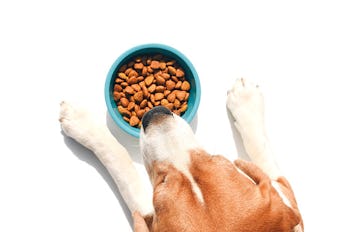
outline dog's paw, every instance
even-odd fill
[[[61,123],[61,127],[65,134],[70,137],[74,139],[84,145],[88,141],[89,136],[90,138],[92,132],[91,128],[94,123],[89,114],[89,113],[82,109],[74,107],[70,104],[64,101],[60,105],[60,113],[59,122]]]
[[[228,91],[227,102],[227,108],[231,113],[235,120],[235,124],[240,133],[249,128],[253,126],[259,127],[263,125],[264,115],[264,106],[263,97],[261,92],[258,86],[242,78],[237,80],[231,90]]]

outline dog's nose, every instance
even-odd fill
[[[172,112],[167,108],[162,106],[158,106],[156,107],[155,107],[146,113],[144,115],[142,119],[142,125],[145,132],[146,130],[146,129],[150,124],[152,122],[158,119],[163,118],[163,116],[173,115],[172,114]]]

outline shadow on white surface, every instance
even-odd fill
[[[107,111],[106,113],[106,124],[109,130],[112,134],[118,141],[118,142],[126,148],[134,163],[135,162],[140,164],[144,164],[142,158],[140,154],[139,139],[133,136],[128,134],[125,132],[119,127],[116,124],[108,113]]]
[[[133,223],[131,214],[119,191],[117,186],[115,183],[107,170],[99,160],[94,154],[93,152],[81,145],[71,138],[67,136],[61,130],[61,132],[64,137],[64,142],[68,148],[72,151],[72,153],[82,161],[83,161],[94,167],[103,178],[110,188],[116,197],[123,211],[127,218],[129,224],[131,227]]]
[[[127,150],[131,157],[133,161],[139,163],[139,164],[143,164],[143,160],[140,154],[139,139],[126,133],[119,127],[116,124],[113,120],[111,116],[106,111],[106,124],[108,128],[110,131],[114,136]],[[195,133],[197,129],[198,120],[198,116],[197,113],[191,122],[190,125],[194,133]]]
[[[65,145],[69,148],[76,157],[94,167],[103,178],[110,188],[116,197],[123,211],[127,218],[129,225],[132,227],[133,222],[131,214],[119,191],[117,186],[110,175],[107,170],[99,160],[94,154],[94,153],[77,142],[71,138],[65,135],[63,131],[60,132],[64,137],[64,141]],[[126,133],[114,123],[111,117],[106,112],[106,124],[108,128],[115,138],[126,148],[130,155],[133,161],[140,164],[144,164],[141,155],[140,157],[139,139],[132,136]],[[190,125],[194,132],[196,131],[197,127],[198,119],[197,114],[190,124]]]
[[[251,161],[250,158],[245,150],[241,136],[236,127],[234,123],[235,121],[234,117],[233,116],[226,107],[226,110],[230,124],[234,140],[236,149],[238,154],[238,158],[249,161]]]
[[[191,122],[190,125],[194,133],[196,133],[198,122],[198,115],[197,113]]]

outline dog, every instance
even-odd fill
[[[107,169],[117,185],[122,196],[133,215],[135,232],[153,231],[190,232],[202,231],[207,232],[220,231],[250,232],[260,231],[299,232],[304,231],[303,222],[293,191],[288,181],[282,175],[277,165],[268,140],[264,124],[264,102],[262,94],[258,86],[244,79],[238,79],[228,92],[226,104],[228,111],[232,114],[235,125],[241,136],[246,151],[252,162],[239,159],[232,162],[219,155],[210,155],[199,145],[190,126],[180,117],[174,114],[165,107],[155,107],[144,115],[140,134],[140,151],[147,171],[153,187],[153,196],[149,195],[146,191],[127,151],[112,135],[106,126],[100,125],[92,120],[87,112],[77,109],[65,102],[61,102],[60,121],[64,133],[94,152],[99,159]]]

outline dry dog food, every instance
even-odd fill
[[[147,56],[137,57],[133,59],[128,63],[119,68],[115,82],[113,96],[117,104],[119,111],[123,117],[124,120],[134,127],[140,127],[142,118],[144,114],[155,106],[165,106],[173,112],[179,115],[183,114],[187,109],[187,102],[189,97],[190,83],[186,80],[184,71],[173,59],[169,59],[161,55],[155,55],[151,56]]]

